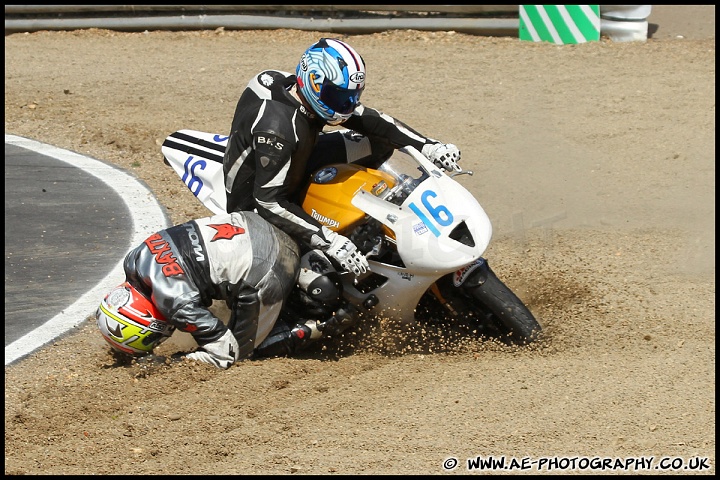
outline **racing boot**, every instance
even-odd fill
[[[359,316],[358,310],[350,302],[345,301],[326,321],[306,320],[295,324],[292,328],[283,318],[279,318],[269,335],[255,350],[255,355],[261,357],[269,357],[290,356],[304,350],[321,338],[338,335],[357,323]]]
[[[285,357],[290,356],[305,349],[310,345],[323,336],[318,327],[318,322],[314,320],[308,320],[303,323],[298,323],[292,328],[283,319],[278,319],[270,334],[265,339],[255,350],[255,355],[259,357]]]

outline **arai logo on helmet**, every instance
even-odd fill
[[[363,83],[365,79],[365,74],[362,72],[356,72],[350,76],[350,81],[351,81],[358,84]]]
[[[301,57],[301,59],[300,66],[302,71],[307,71],[308,68],[307,63],[307,58],[308,58],[307,54],[306,54]]]

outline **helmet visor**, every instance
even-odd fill
[[[359,101],[363,89],[348,89],[338,86],[326,79],[323,83],[319,98],[327,107],[341,114],[348,114],[354,111]]]

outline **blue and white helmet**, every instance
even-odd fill
[[[297,83],[300,90],[315,112],[330,125],[337,125],[348,119],[352,114],[359,102],[360,97],[365,85],[365,65],[363,59],[352,47],[337,39],[322,38],[305,51],[296,69]]]

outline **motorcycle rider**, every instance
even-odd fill
[[[96,321],[102,335],[115,350],[132,355],[146,355],[178,329],[191,334],[199,347],[188,358],[211,364],[223,369],[254,354],[258,356],[277,355],[277,349],[271,341],[269,350],[264,342],[278,319],[283,302],[295,285],[299,266],[299,250],[296,242],[283,232],[252,212],[234,212],[189,221],[154,233],[127,254],[123,263],[126,281],[113,289],[103,298],[96,314]],[[227,326],[209,310],[213,300],[224,300],[231,312]],[[328,323],[338,322],[338,318],[329,318]]]
[[[392,155],[394,150],[409,145],[419,150],[440,168],[459,171],[460,150],[453,144],[446,143],[424,136],[397,119],[360,103],[360,97],[364,89],[366,70],[364,61],[354,48],[339,39],[321,38],[304,52],[294,74],[276,70],[264,70],[250,80],[236,106],[223,163],[228,211],[253,210],[300,242],[303,253],[312,251],[313,258],[300,275],[300,282],[307,293],[303,306],[316,308],[320,312],[349,306],[341,298],[341,284],[328,257],[346,271],[359,275],[367,271],[369,265],[365,256],[350,239],[331,230],[303,210],[298,197],[310,174],[322,166],[332,163],[352,162],[366,167],[375,168]],[[300,322],[293,330],[306,340],[320,338],[325,332],[318,332],[311,323],[309,327]],[[307,286],[322,283],[335,289],[331,292],[324,290],[322,299],[312,294],[321,290]],[[277,336],[277,343],[289,342],[288,331]],[[343,126],[338,130],[323,132],[324,126]],[[351,318],[345,318],[341,331],[355,321]],[[314,274],[310,279],[303,280],[306,272]],[[329,304],[324,298],[334,298],[334,304]]]

